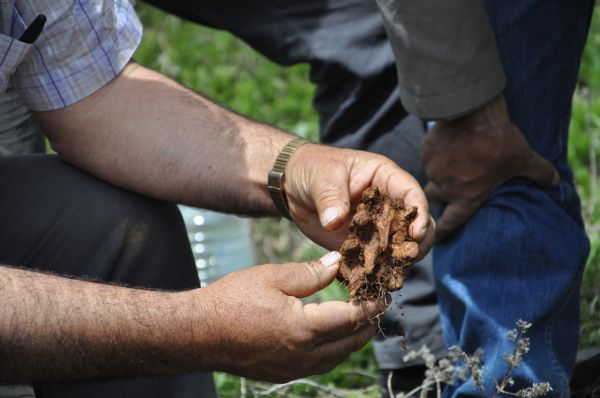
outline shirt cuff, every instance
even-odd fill
[[[408,112],[417,116],[423,119],[433,120],[454,118],[468,114],[480,108],[495,98],[503,92],[506,84],[506,79],[502,68],[492,71],[488,75],[466,87],[451,92],[443,93],[433,96],[421,96],[412,94],[405,90],[400,89],[400,96],[403,105]]]
[[[456,117],[470,112],[484,105],[503,91],[506,81],[499,54],[497,50],[495,37],[483,0],[376,0],[381,11],[392,49],[395,55],[398,72],[401,100],[407,111],[423,119],[436,119]]]

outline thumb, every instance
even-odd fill
[[[535,182],[543,187],[547,187],[555,185],[559,182],[560,178],[559,174],[553,164],[533,150],[531,150],[531,154],[527,159],[524,170],[519,175],[527,178]]]
[[[327,176],[319,176],[313,179],[310,186],[310,193],[318,213],[321,224],[326,231],[331,231],[337,229],[343,225],[349,213],[350,201],[348,186],[349,182],[347,173],[344,168],[336,170],[330,170]]]
[[[341,255],[338,251],[333,251],[325,255],[318,260],[305,263],[287,265],[288,268],[282,272],[279,287],[280,291],[287,295],[301,298],[309,296],[326,287],[334,280],[338,272]],[[280,266],[279,269],[284,268]]]

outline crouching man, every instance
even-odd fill
[[[382,302],[303,304],[300,299],[327,286],[336,276],[340,253],[332,252],[308,264],[265,265],[233,274],[201,290],[183,224],[173,202],[251,216],[288,215],[309,238],[330,249],[339,248],[355,205],[363,189],[373,184],[419,210],[409,229],[412,238],[419,243],[420,258],[429,250],[434,236],[425,197],[417,182],[387,158],[369,153],[301,143],[286,133],[235,114],[159,74],[130,62],[141,35],[141,26],[129,2],[9,2],[0,5],[0,95],[10,87],[33,113],[58,155],[3,156],[0,167],[0,382],[33,384],[37,397],[215,396],[210,370],[218,370],[262,380],[279,382],[328,371],[370,340],[376,328],[367,321],[383,310]],[[46,26],[32,46],[20,40],[29,25],[40,13],[47,16]]]

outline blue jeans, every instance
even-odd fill
[[[589,249],[580,214],[580,204],[566,156],[571,102],[593,6],[593,0],[520,0],[498,1],[487,0],[488,13],[497,36],[498,46],[508,81],[505,93],[512,121],[519,126],[533,148],[555,164],[561,175],[561,182],[556,188],[544,189],[526,180],[514,179],[501,186],[472,218],[453,238],[434,249],[434,272],[441,309],[444,334],[447,344],[460,346],[469,353],[479,347],[483,348],[484,380],[486,391],[483,395],[470,382],[447,389],[446,396],[458,397],[475,396],[491,396],[496,382],[504,377],[508,366],[501,357],[504,352],[512,353],[515,344],[506,339],[506,334],[519,318],[534,324],[527,335],[531,340],[531,349],[515,372],[513,391],[535,382],[549,382],[554,390],[548,396],[569,397],[569,379],[575,360],[579,327],[579,293],[581,277]]]

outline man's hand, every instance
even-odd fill
[[[448,204],[438,221],[436,237],[439,241],[445,239],[465,223],[495,189],[508,180],[515,177],[526,177],[544,187],[558,183],[559,175],[551,163],[542,157],[531,148],[519,129],[510,121],[504,97],[500,96],[480,110],[452,121],[439,121],[425,136],[422,147],[421,156],[429,182],[425,190],[429,199]]]
[[[208,352],[202,351],[197,356],[212,356],[212,368],[255,379],[276,382],[283,382],[298,378],[327,372],[345,359],[350,353],[359,349],[375,334],[376,326],[370,321],[385,308],[384,302],[345,302],[335,301],[316,304],[304,304],[299,298],[308,296],[327,286],[334,280],[337,273],[340,256],[339,252],[331,252],[318,261],[300,264],[264,265],[231,274],[205,289],[183,293],[189,296],[192,302],[198,298],[197,293],[206,295],[206,301],[199,301],[193,308],[203,309],[212,308],[213,316],[208,319],[211,337],[201,336],[200,347],[209,347]]]
[[[375,325],[369,322],[386,307],[382,301],[357,303],[336,301],[304,305],[300,299],[318,291],[331,283],[338,272],[339,253],[333,252],[314,262],[303,264],[265,265],[234,273],[208,287],[181,292],[150,291],[83,281],[0,266],[0,353],[11,361],[0,361],[0,382],[23,383],[175,374],[201,370],[222,370],[257,379],[279,382],[328,371],[364,345],[375,333]]]
[[[434,234],[434,227],[429,213],[427,200],[418,182],[389,159],[383,156],[366,152],[313,145],[308,144],[301,147],[291,158],[286,169],[286,189],[290,212],[294,221],[303,232],[315,242],[332,249],[338,249],[348,233],[348,226],[359,199],[364,189],[372,185],[378,187],[394,198],[402,198],[406,206],[418,208],[417,217],[409,227],[410,237],[419,243],[419,258],[423,257],[429,250],[433,242]]]

